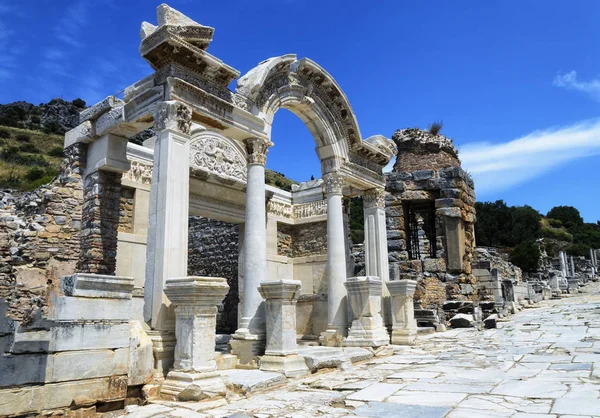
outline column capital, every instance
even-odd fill
[[[337,172],[332,172],[324,175],[323,178],[325,185],[326,193],[327,195],[331,194],[335,194],[342,195],[343,177]]]
[[[274,144],[267,139],[254,137],[255,138],[249,138],[245,140],[246,147],[248,154],[248,164],[259,164],[264,166],[266,163],[266,157],[268,152],[268,148]]]
[[[366,190],[363,196],[363,200],[364,208],[378,208],[385,209],[385,193],[384,189],[375,188],[373,189]]]
[[[188,135],[191,133],[191,127],[192,109],[187,105],[178,101],[173,100],[171,101],[162,101],[157,104],[154,115],[155,129],[158,131],[169,129],[178,131],[183,134]]]

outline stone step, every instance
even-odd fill
[[[284,385],[287,381],[286,377],[283,374],[274,372],[267,372],[259,370],[253,370],[236,369],[232,370],[226,370],[222,372],[222,376],[230,383],[232,384],[237,392],[243,395],[247,395],[268,390]]]

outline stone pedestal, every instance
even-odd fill
[[[260,361],[260,369],[266,371],[277,371],[288,377],[296,377],[305,375],[309,373],[304,358],[298,355],[296,336],[296,304],[300,292],[301,282],[294,280],[264,281],[259,288],[260,293],[266,301],[266,347],[265,354]]]
[[[392,344],[403,345],[410,345],[414,344],[417,331],[417,324],[414,315],[414,311],[413,298],[417,282],[413,280],[388,281],[387,286],[390,293],[393,323],[391,340]]]
[[[215,371],[217,367],[214,357],[215,353],[216,319],[217,307],[223,300],[229,289],[226,279],[207,277],[183,277],[166,279],[165,294],[175,307],[177,343],[175,349],[175,359],[172,372],[170,371],[161,389],[161,396],[168,399],[181,400],[201,400],[206,398],[225,394],[225,383]]]
[[[389,336],[385,327],[381,316],[382,282],[380,278],[372,276],[367,276],[363,277],[356,277],[350,278],[344,283],[348,294],[348,302],[352,320],[352,324],[349,330],[348,337],[344,339],[343,345],[347,346],[366,347],[377,347],[389,344]]]

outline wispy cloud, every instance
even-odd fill
[[[11,38],[14,32],[7,28],[5,24],[0,21],[0,51],[4,51],[0,55],[0,79],[8,79],[13,77],[17,64],[16,60],[18,53],[18,49],[15,49],[14,45],[11,45]]]
[[[578,79],[577,72],[573,70],[569,72],[556,75],[552,83],[556,86],[585,93],[600,101],[600,77],[589,81],[581,81]]]
[[[62,17],[55,28],[55,33],[57,38],[71,46],[75,47],[79,47],[83,46],[80,37],[81,32],[85,27],[88,22],[88,16],[89,12],[88,7],[88,3],[82,0],[79,0],[67,7]]]
[[[600,155],[600,120],[595,120],[555,129],[533,132],[526,136],[503,143],[471,143],[462,145],[460,155],[463,167],[473,175],[478,195],[485,195],[489,193],[503,190],[511,186],[523,183],[541,175],[563,164],[588,156]]]

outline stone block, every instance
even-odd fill
[[[261,357],[260,362],[260,370],[265,371],[270,371],[282,373],[284,375],[289,378],[305,376],[310,373],[305,361],[304,357],[296,354],[285,356],[276,356],[266,355]]]
[[[131,316],[131,301],[127,299],[115,299],[61,296],[53,295],[49,307],[48,318],[55,321],[101,321],[128,322]]]
[[[102,298],[131,299],[134,285],[134,279],[130,277],[125,277],[104,275],[85,273],[79,273],[69,276],[63,276],[61,279],[61,288],[65,295],[79,297]]]
[[[460,208],[456,207],[451,207],[447,208],[437,208],[436,211],[436,215],[451,217],[459,218],[462,217],[462,213]]]
[[[475,320],[473,316],[474,315],[466,314],[457,314],[450,319],[450,323],[452,327],[457,328],[467,328],[474,327],[475,325]]]
[[[442,258],[430,258],[423,260],[423,271],[428,272],[434,273],[445,272],[446,270],[446,264],[444,259]]]
[[[69,382],[53,383],[39,386],[28,386],[12,389],[6,389],[0,390],[0,410],[3,416],[33,414],[40,411],[68,407],[74,402],[75,398],[84,398],[93,403],[97,401],[108,402],[126,399],[126,376],[113,376],[96,379],[91,379]]]
[[[493,314],[484,319],[484,324],[485,328],[490,329],[497,328],[497,323],[498,315],[494,314]]]
[[[418,170],[414,171],[411,173],[414,180],[417,181],[425,180],[430,179],[434,177],[435,171],[433,170],[428,169],[426,170]]]
[[[77,143],[89,143],[93,141],[95,137],[95,133],[94,128],[91,122],[87,121],[82,121],[79,125],[70,130],[65,133],[65,137],[64,146],[65,149]]]
[[[129,363],[128,372],[128,385],[133,386],[146,384],[150,382],[152,378],[154,370],[153,343],[149,336],[147,335],[139,321],[130,321],[130,328]]]

